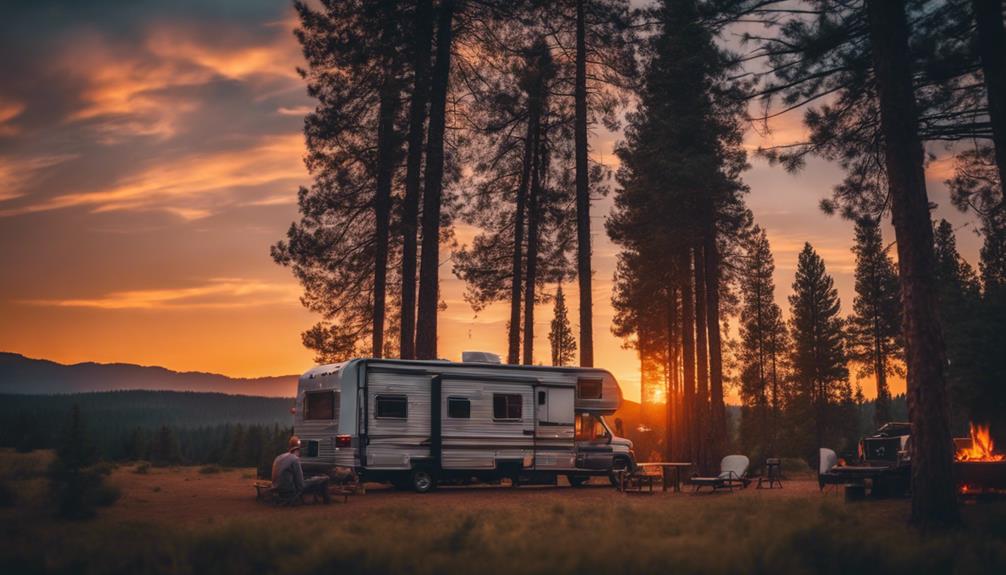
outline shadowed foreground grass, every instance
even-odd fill
[[[6,510],[0,528],[0,572],[7,573],[381,573],[601,573],[605,572],[676,573],[1006,573],[1006,504],[965,506],[966,526],[960,530],[923,537],[905,526],[906,501],[844,503],[839,496],[746,494],[699,496],[624,497],[599,488],[584,492],[562,489],[512,494],[486,506],[492,492],[455,491],[432,494],[419,505],[415,495],[374,493],[343,506],[333,505],[321,514],[305,509],[288,509],[203,523],[173,526],[153,513],[141,521],[116,519],[114,507],[91,522],[55,522],[33,504]]]

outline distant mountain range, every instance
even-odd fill
[[[160,367],[118,363],[108,364],[89,362],[67,365],[47,360],[30,358],[14,353],[0,352],[0,394],[65,394],[89,392],[123,390],[158,390],[211,392],[228,394],[276,397],[291,397],[295,395],[298,375],[289,375],[254,378],[233,378],[219,374],[199,372],[179,372]]]

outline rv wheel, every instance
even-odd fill
[[[623,458],[619,457],[614,460],[609,477],[610,483],[615,487],[619,487],[620,483],[620,472],[628,470],[629,468],[628,462]]]
[[[411,476],[413,489],[418,493],[425,493],[430,491],[436,487],[436,480],[434,475],[430,469],[425,467],[417,467],[412,472]]]

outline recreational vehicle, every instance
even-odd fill
[[[301,461],[305,468],[321,469],[350,468],[369,481],[389,482],[397,487],[425,493],[439,484],[508,479],[517,483],[556,483],[558,475],[565,475],[572,486],[579,486],[593,475],[613,475],[617,469],[635,467],[631,441],[615,436],[605,417],[614,413],[621,404],[621,391],[613,376],[602,369],[504,365],[492,354],[466,351],[461,362],[382,359],[360,359],[316,367],[300,377],[294,412],[295,432],[302,440]]]

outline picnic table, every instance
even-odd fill
[[[636,464],[638,468],[660,468],[662,475],[662,489],[665,493],[668,489],[670,470],[674,470],[673,492],[681,492],[682,474],[682,470],[688,470],[693,464],[690,462],[645,462]]]

